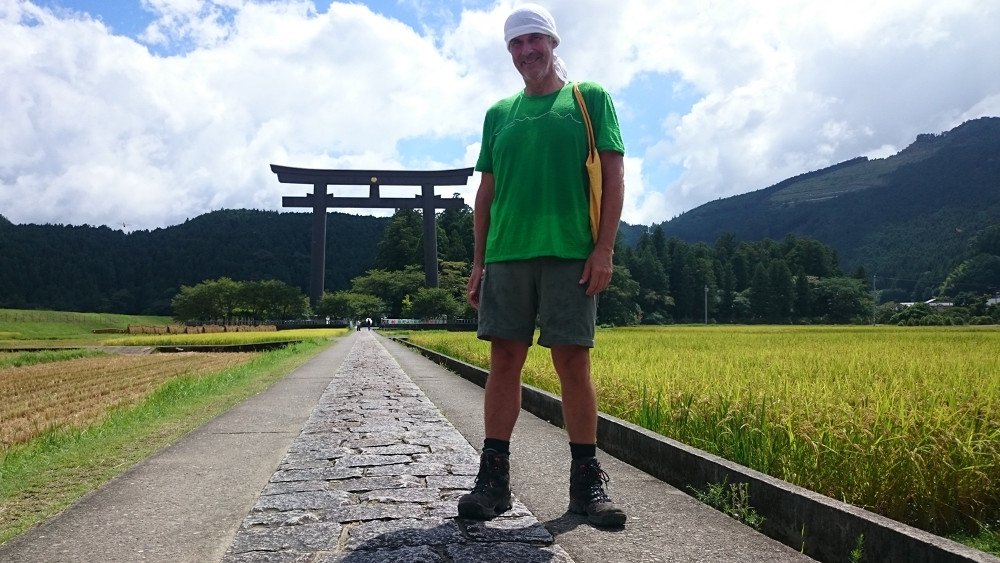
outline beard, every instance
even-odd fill
[[[517,66],[518,71],[526,81],[538,82],[547,77],[550,73],[554,72],[552,58],[547,58],[541,55],[526,61],[521,61]]]

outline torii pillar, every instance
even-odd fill
[[[307,207],[313,209],[311,261],[310,300],[313,307],[319,304],[324,291],[327,208],[358,208],[423,209],[423,240],[425,283],[427,287],[438,287],[436,226],[435,217],[437,209],[461,208],[465,205],[464,199],[455,197],[446,199],[434,194],[435,186],[466,185],[474,168],[434,171],[336,170],[295,168],[271,164],[271,169],[282,183],[313,184],[313,193],[302,197],[283,196],[282,207]],[[421,194],[411,198],[380,198],[379,191],[380,185],[405,186],[421,186]],[[326,192],[329,185],[369,185],[369,197],[336,197]]]

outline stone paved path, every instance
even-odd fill
[[[515,499],[513,510],[490,522],[475,522],[457,518],[456,500],[472,487],[478,467],[478,454],[409,378],[373,334],[362,332],[304,427],[242,525],[223,560],[227,563],[262,561],[323,563],[372,561],[391,562],[569,562],[573,561],[521,502]]]

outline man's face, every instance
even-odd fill
[[[526,81],[539,81],[553,71],[553,58],[554,40],[551,36],[540,33],[530,33],[513,38],[508,45],[508,50],[511,54],[514,65]]]

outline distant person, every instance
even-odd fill
[[[364,325],[366,329],[370,331],[373,324],[373,322],[371,318],[366,318],[365,321]]]
[[[589,201],[585,167],[589,144],[582,113],[560,58],[553,51],[561,42],[552,16],[541,6],[526,4],[514,10],[505,22],[505,39],[508,51],[525,84],[524,90],[495,104],[486,113],[480,154],[475,168],[482,173],[474,210],[475,255],[468,286],[468,303],[479,311],[478,337],[491,342],[491,359],[484,400],[485,436],[479,470],[473,490],[458,501],[460,516],[487,520],[511,508],[509,477],[510,438],[520,411],[521,371],[538,322],[538,344],[548,348],[562,388],[563,412],[571,453],[569,511],[586,514],[590,523],[601,526],[624,526],[627,514],[613,503],[604,489],[609,479],[596,458],[597,400],[590,370],[590,349],[594,344],[597,294],[610,285],[613,249],[623,202],[623,144],[612,99],[602,87],[590,81],[578,84],[591,117],[598,151],[603,165],[599,231],[595,241],[591,233]]]

